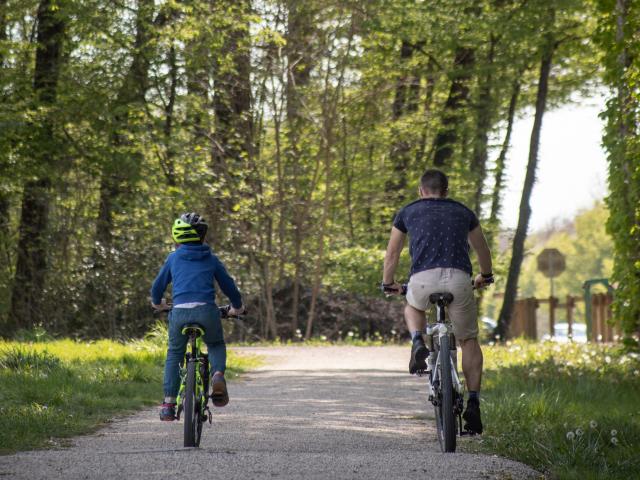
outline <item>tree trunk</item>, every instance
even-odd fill
[[[33,153],[36,164],[37,179],[31,180],[26,183],[23,194],[16,268],[13,286],[10,318],[15,328],[31,328],[44,318],[45,313],[42,309],[42,297],[47,266],[47,234],[49,223],[49,196],[52,176],[54,176],[57,159],[54,130],[55,115],[47,115],[40,125],[34,126],[38,131]],[[47,0],[41,0],[37,13],[37,42],[34,76],[34,94],[36,102],[45,108],[55,105],[60,70],[63,59],[62,54],[65,25],[58,3]]]
[[[421,48],[424,42],[420,42],[415,45],[403,39],[400,51],[400,67],[403,71],[402,75],[397,79],[394,100],[392,107],[392,119],[395,123],[407,114],[417,112],[420,88],[420,77],[414,72],[405,72],[406,66],[411,60],[415,51]],[[406,138],[406,132],[398,131],[394,137],[389,154],[392,174],[390,179],[386,182],[385,189],[390,201],[395,202],[403,202],[406,197],[405,193],[407,186],[407,173],[410,163],[410,153],[411,147],[410,143]]]
[[[434,141],[434,158],[433,162],[436,167],[444,167],[453,155],[454,147],[458,139],[458,134],[460,127],[464,120],[464,109],[468,103],[469,91],[468,83],[471,77],[471,71],[475,63],[475,50],[467,47],[458,47],[455,54],[451,85],[448,97],[444,108],[442,126]]]
[[[100,185],[99,208],[96,226],[95,245],[92,255],[91,270],[86,282],[83,310],[92,321],[95,329],[99,334],[114,337],[117,331],[116,310],[105,308],[112,300],[105,295],[98,293],[104,291],[104,273],[113,244],[114,212],[126,209],[127,199],[122,187],[127,180],[131,181],[136,177],[141,160],[136,153],[121,150],[129,144],[128,133],[131,129],[130,118],[132,111],[143,106],[148,86],[148,73],[151,55],[150,47],[153,21],[154,0],[138,0],[138,7],[136,17],[136,34],[134,42],[131,64],[115,99],[113,108],[114,116],[110,134],[110,142],[113,153],[112,158],[102,166]],[[75,330],[82,327],[86,323],[86,319],[75,318],[68,327]]]
[[[508,109],[507,120],[507,126],[502,146],[498,157],[496,163],[494,174],[494,183],[491,208],[489,219],[489,224],[490,228],[489,233],[493,239],[494,231],[498,224],[498,218],[501,208],[501,196],[502,192],[506,158],[510,143],[517,104],[521,86],[519,72],[518,78],[514,81]]]
[[[305,332],[305,340],[309,340],[312,337],[317,301],[320,291],[325,250],[324,246],[325,238],[325,232],[330,208],[332,192],[332,154],[331,150],[333,142],[333,119],[325,119],[324,148],[325,190],[322,216],[320,222],[320,228],[318,236],[318,243],[312,291],[311,302]],[[327,111],[324,115],[329,115]]]
[[[293,336],[299,327],[299,299],[302,275],[301,256],[306,227],[305,216],[305,192],[300,189],[302,166],[300,142],[303,130],[307,120],[303,112],[303,100],[304,90],[309,83],[312,70],[314,66],[311,47],[311,43],[315,30],[312,19],[313,11],[302,2],[288,0],[287,44],[286,48],[287,64],[287,81],[285,85],[288,147],[285,151],[285,167],[284,178],[293,185],[293,202],[283,201],[280,206],[280,222],[284,222],[287,217],[293,216],[294,269],[291,316],[291,335]]]
[[[164,153],[160,155],[160,161],[168,186],[175,187],[177,183],[175,176],[175,149],[173,146],[173,135],[174,113],[178,80],[178,69],[176,61],[176,50],[175,45],[171,45],[168,56],[169,74],[170,81],[168,101],[165,106],[165,120],[163,129]]]
[[[548,89],[548,83],[552,60],[556,45],[551,33],[547,35],[546,41],[542,48],[542,52],[536,101],[536,108],[530,143],[529,156],[520,206],[518,224],[513,242],[512,253],[503,302],[498,321],[496,332],[501,341],[505,341],[507,337],[517,293],[518,280],[524,255],[524,248],[531,212],[531,208],[529,203],[535,180],[543,115],[545,111]],[[554,17],[553,9],[550,14]]]
[[[7,0],[0,0],[0,42],[4,42],[8,39],[7,32],[7,20],[6,16],[7,12]],[[4,57],[2,51],[0,51],[0,68],[4,68]]]
[[[420,165],[424,158],[426,149],[428,133],[430,129],[430,121],[431,109],[435,87],[435,72],[436,64],[430,57],[427,68],[426,89],[423,109],[424,125],[421,134],[419,147],[416,153],[415,164]]]
[[[9,220],[10,196],[0,188],[0,231],[6,232]],[[0,0],[0,43],[4,42],[8,39],[7,32],[6,14],[7,12],[7,0]],[[6,178],[6,173],[5,158],[0,158],[0,174]],[[0,49],[0,73],[4,68],[4,58],[3,53]],[[4,88],[4,82],[1,83],[0,88]]]
[[[255,162],[255,143],[251,85],[251,63],[250,14],[251,4],[249,0],[220,2],[221,8],[234,18],[222,32],[223,42],[220,54],[221,60],[217,62],[214,74],[214,88],[213,103],[215,123],[211,152],[211,164],[215,185],[222,194],[216,194],[211,200],[209,208],[209,219],[218,245],[227,237],[235,243],[243,242],[247,245],[254,245],[260,241],[259,222],[253,222],[249,219],[239,220],[230,215],[242,197],[248,195],[260,195]],[[270,266],[270,252],[266,251],[266,258],[260,258],[264,283],[265,304],[267,309],[267,333],[270,338],[277,337],[277,326],[274,315],[270,312],[273,278]],[[259,199],[257,204],[258,215],[263,213]],[[239,236],[235,231],[243,232]]]
[[[235,3],[226,1],[219,4],[234,14],[234,21],[222,33],[224,40],[220,54],[221,60],[216,62],[213,103],[215,119],[215,128],[211,149],[211,164],[214,182],[221,193],[214,196],[211,200],[209,208],[209,220],[213,231],[217,233],[213,244],[217,246],[226,238],[230,226],[228,215],[237,201],[240,188],[248,157],[253,154],[253,120],[251,114],[250,55],[249,22],[247,18],[250,7],[248,0]]]
[[[474,202],[474,210],[479,219],[482,214],[482,192],[486,175],[486,166],[488,155],[488,140],[489,132],[493,124],[493,117],[494,101],[492,97],[493,69],[495,46],[497,41],[495,36],[491,34],[489,50],[484,68],[486,72],[481,82],[477,104],[475,136],[471,165],[472,178],[475,185]]]
[[[612,213],[607,223],[607,228],[614,241],[615,254],[614,277],[623,287],[619,288],[614,305],[618,319],[626,336],[636,335],[640,334],[640,307],[637,301],[637,293],[640,289],[640,277],[637,272],[640,261],[640,214],[637,207],[640,203],[640,194],[637,187],[640,178],[635,157],[637,149],[634,144],[637,140],[637,103],[632,92],[635,86],[629,71],[634,59],[628,47],[634,32],[628,32],[630,26],[629,12],[633,4],[627,0],[616,0],[615,7],[616,30],[615,41],[618,52],[615,70],[617,80],[614,84],[616,91],[617,112],[611,120],[612,131],[617,132],[617,137],[612,144],[609,157],[609,187],[611,192],[607,199],[608,207]]]
[[[107,250],[112,246],[113,214],[115,209],[121,205],[122,183],[129,176],[134,176],[130,170],[131,162],[127,162],[125,157],[131,154],[120,154],[117,150],[128,143],[125,135],[129,129],[129,117],[131,112],[135,107],[143,104],[148,87],[148,73],[150,61],[150,41],[154,0],[138,0],[138,7],[136,21],[136,36],[134,45],[132,62],[116,98],[113,109],[115,113],[113,129],[111,136],[111,145],[116,151],[113,165],[103,167],[100,190],[99,213],[97,227],[96,240],[100,247]],[[132,162],[136,165],[140,162]]]

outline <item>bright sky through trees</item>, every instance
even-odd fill
[[[598,116],[603,109],[605,101],[602,96],[580,99],[580,104],[567,105],[555,110],[551,110],[544,116],[537,179],[531,199],[532,214],[529,231],[540,229],[556,218],[572,218],[579,209],[591,207],[595,200],[603,198],[606,194],[606,155],[601,145],[603,122]],[[502,220],[504,227],[515,228],[518,220],[518,212],[525,172],[533,116],[533,112],[528,110],[525,115],[515,122],[512,143],[512,148],[508,156],[507,177]]]

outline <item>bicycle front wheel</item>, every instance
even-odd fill
[[[198,413],[196,407],[196,362],[190,359],[187,364],[186,384],[185,387],[183,400],[184,422],[184,447],[193,447],[197,446],[196,441],[196,434]]]
[[[456,446],[456,424],[453,406],[454,394],[451,371],[451,357],[449,349],[449,337],[446,335],[440,338],[440,397],[436,411],[436,418],[439,443],[443,452],[455,452]]]

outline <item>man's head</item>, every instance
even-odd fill
[[[172,236],[174,241],[179,244],[196,242],[199,243],[203,243],[208,227],[203,218],[196,213],[192,212],[193,213],[185,213],[175,220],[172,229]]]
[[[434,197],[446,197],[448,193],[448,178],[442,171],[435,169],[427,169],[421,178],[419,190],[421,198]]]

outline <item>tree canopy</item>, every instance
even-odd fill
[[[547,62],[545,101],[551,107],[563,104],[573,92],[605,83],[615,92],[604,113],[609,125],[605,142],[610,154],[609,230],[614,238],[614,276],[620,284],[617,311],[632,333],[638,327],[640,182],[637,149],[637,66],[632,62],[638,14],[623,0],[545,2],[541,0],[457,0],[448,2],[184,0],[0,0],[0,256],[0,317],[5,333],[39,324],[56,332],[88,336],[125,336],[140,333],[149,324],[148,291],[151,280],[172,245],[169,233],[173,217],[184,211],[200,211],[210,222],[208,241],[227,264],[254,308],[254,332],[264,337],[293,337],[297,329],[313,336],[320,297],[331,289],[374,296],[381,269],[379,263],[395,211],[415,197],[419,175],[428,167],[440,167],[450,176],[452,196],[476,210],[492,242],[497,238],[512,124],[518,111],[540,104],[541,63]],[[291,301],[273,303],[285,291]]]

